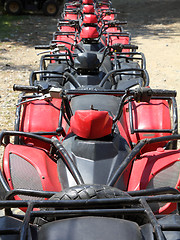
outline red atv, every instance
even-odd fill
[[[171,126],[171,119],[169,106],[174,100],[175,92],[171,91],[156,91],[149,88],[142,88],[134,90],[118,91],[86,87],[75,90],[60,90],[55,88],[51,88],[48,94],[42,95],[43,101],[36,95],[32,96],[22,95],[22,101],[18,104],[25,104],[20,125],[21,132],[9,133],[16,136],[16,145],[8,144],[8,132],[2,133],[2,137],[6,136],[6,145],[3,163],[3,169],[4,175],[11,189],[16,188],[24,188],[26,183],[31,185],[30,189],[55,191],[59,191],[63,185],[63,188],[72,186],[76,183],[69,174],[68,170],[65,166],[66,159],[60,160],[55,151],[51,149],[51,136],[58,136],[53,141],[63,148],[67,155],[68,161],[72,162],[74,171],[78,173],[76,179],[82,178],[84,182],[78,180],[78,184],[82,183],[103,184],[111,183],[122,190],[138,190],[145,189],[150,187],[154,188],[152,184],[167,186],[167,181],[161,179],[164,170],[169,166],[178,164],[178,159],[176,154],[180,154],[175,150],[163,150],[175,148],[176,141],[169,141],[176,138],[172,135],[177,132],[176,119],[174,119],[173,128]],[[19,171],[20,165],[30,171],[29,166],[33,174],[38,173],[38,178],[33,177],[32,181],[19,182],[17,179],[25,177],[29,178],[29,175],[23,171]],[[41,92],[40,87],[20,87],[21,90]],[[179,185],[179,171],[177,171],[178,175],[174,178],[172,186],[174,187]],[[117,172],[123,167],[123,171],[120,178]],[[174,171],[168,171],[175,176],[175,171],[179,168],[173,167]],[[134,155],[125,162],[128,154]],[[138,155],[138,159],[132,164],[133,158]],[[59,167],[59,171],[60,183],[58,179],[57,166]],[[14,171],[10,170],[14,164]],[[147,135],[151,140],[147,141]],[[12,178],[12,172],[14,175],[14,181]],[[151,117],[151,121],[147,120]],[[46,176],[43,180],[42,176]]]
[[[65,45],[53,43],[46,46],[36,46],[37,48],[41,48],[51,49],[42,53],[47,53],[42,56],[40,62],[40,71],[31,72],[30,81],[30,85],[37,85],[45,82],[49,84],[49,86],[62,87],[68,89],[76,87],[91,85],[111,89],[126,89],[136,85],[145,86],[149,86],[149,77],[146,68],[146,63],[144,55],[142,53],[133,51],[137,46],[129,44],[115,44],[111,46],[104,46],[100,43],[82,43],[73,45],[69,44],[73,50],[73,54]],[[128,55],[122,50],[131,49],[133,50]],[[102,80],[107,74],[107,80]],[[91,49],[97,50],[92,52]]]
[[[136,132],[136,136],[143,136],[134,146],[128,138],[132,135],[128,131],[126,119],[130,111],[130,106],[124,107],[128,104],[138,107],[146,109],[153,107],[164,110],[168,109],[167,101],[172,101],[177,92],[164,90],[153,90],[149,88],[143,88],[123,91],[99,89],[85,89],[65,90],[52,88],[44,99],[54,105],[53,98],[62,101],[59,122],[59,129],[54,138],[43,137],[53,133],[38,132],[34,133],[30,132],[6,131],[1,132],[0,141],[5,147],[1,177],[1,199],[23,199],[23,201],[0,201],[0,206],[6,209],[6,216],[0,218],[1,229],[0,234],[7,234],[7,240],[10,234],[14,238],[20,233],[20,240],[31,236],[31,239],[59,239],[62,234],[63,239],[79,236],[84,240],[88,230],[92,238],[101,237],[105,238],[108,233],[123,235],[123,239],[129,239],[129,235],[136,239],[179,239],[179,219],[177,202],[180,198],[178,190],[180,184],[179,175],[179,167],[180,151],[170,149],[170,145],[180,137],[171,133],[175,132],[167,126],[169,116],[164,112],[164,122],[159,117],[158,112],[151,112],[151,120],[155,118],[156,127],[159,123],[166,125],[164,129],[147,129]],[[26,212],[22,223],[22,215],[13,214],[9,209],[15,207],[22,209]],[[18,87],[22,90],[32,92],[40,92],[39,87]],[[10,136],[15,136],[19,138],[19,144],[10,143]],[[44,115],[44,124],[50,124],[54,119]],[[62,135],[63,141],[58,141],[58,135]],[[50,200],[41,201],[45,198]],[[147,139],[146,135],[152,138]],[[27,98],[32,99],[32,95]],[[34,103],[39,100],[34,99]],[[144,120],[145,124],[148,118]],[[72,231],[68,232],[70,227]]]
[[[111,46],[115,44],[129,44],[130,42],[130,35],[128,32],[124,32],[121,24],[125,24],[127,22],[115,20],[113,21],[107,21],[102,24],[101,23],[99,27],[98,21],[96,15],[88,14],[86,14],[81,21],[79,20],[68,20],[62,19],[58,21],[58,31],[57,31],[53,34],[53,38],[52,42],[61,44],[64,43],[66,47],[67,47],[72,51],[71,47],[69,46],[75,44],[79,43],[90,44],[94,45],[98,43],[100,44],[101,42],[101,46],[97,49],[95,49],[95,51],[99,50],[104,46],[110,45]]]
[[[122,24],[128,23],[123,21],[118,21],[114,15],[116,10],[111,8],[109,3],[107,2],[96,3],[96,4],[92,1],[82,0],[82,5],[77,2],[73,4],[69,3],[65,5],[62,15],[62,19],[58,22],[58,31],[54,34],[53,41],[59,42],[65,42],[65,44],[72,44],[77,43],[81,41],[92,43],[98,39],[105,45],[111,45],[119,43],[124,44],[129,44],[130,40],[129,34],[123,31]],[[110,15],[109,19],[106,17]]]

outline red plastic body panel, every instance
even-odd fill
[[[39,100],[30,102],[24,105],[24,109],[23,109],[21,122],[20,127],[20,131],[29,132],[55,132],[58,127],[60,109],[61,103],[61,99],[53,99],[49,102],[44,100]],[[49,149],[49,144],[43,142],[35,139],[23,138],[24,142],[27,144],[29,144],[41,147],[47,149]],[[53,136],[51,135],[47,136],[45,136],[50,138]]]
[[[57,165],[53,160],[49,158],[45,151],[32,147],[25,146],[21,145],[16,145],[8,144],[6,148],[5,147],[3,162],[3,169],[4,175],[10,187],[10,189],[14,189],[11,176],[10,169],[9,155],[11,154],[15,154],[21,157],[26,161],[30,163],[37,171],[41,180],[42,187],[44,191],[61,191],[61,185],[59,181],[57,169]],[[18,178],[23,180],[23,172],[19,171],[19,174]],[[24,187],[26,190],[26,182],[24,182]],[[16,198],[19,199],[19,197]]]
[[[132,103],[133,124],[135,129],[147,129],[160,130],[171,129],[171,118],[168,103],[166,100],[159,100],[153,99],[148,103],[140,103],[132,102]],[[152,138],[165,136],[170,135],[170,133],[154,132],[139,132],[132,134],[131,133],[130,129],[129,110],[129,106],[127,105],[126,104],[123,110],[123,126],[130,141],[136,144],[139,140],[146,138]],[[160,142],[162,143],[157,143],[151,144],[147,146],[143,149],[143,152],[152,151],[157,149],[157,147],[161,147],[165,145],[167,143],[165,142]]]
[[[180,161],[180,150],[164,150],[163,148],[159,148],[155,151],[143,154],[140,159],[136,160],[133,165],[132,170],[129,181],[128,191],[135,191],[143,189],[147,189],[146,188],[150,180],[156,176],[159,172],[173,164],[178,161]],[[159,213],[163,214],[170,213],[176,209],[176,204],[174,203],[168,203],[159,209]],[[175,188],[178,189],[180,185],[180,177],[179,177],[176,184]],[[172,171],[172,175],[174,174]]]
[[[64,19],[67,20],[77,20],[78,18],[78,14],[67,13],[66,15],[65,13]]]
[[[97,19],[96,15],[92,14],[87,14],[84,16],[83,23],[97,23],[98,22]]]
[[[61,26],[60,29],[62,32],[74,32],[75,30],[75,28],[74,27],[66,26]]]
[[[119,31],[117,27],[108,27],[106,30],[106,32],[116,32],[117,34],[118,31],[121,32],[120,29]]]
[[[73,9],[77,7],[73,5],[66,6],[67,8],[68,9],[72,9],[73,7]]]
[[[55,40],[57,40],[67,42],[73,44],[75,39],[75,35],[69,34],[67,35],[57,35]],[[65,46],[66,47],[70,50],[71,49],[71,45],[69,44],[63,43]],[[57,44],[62,44],[62,42],[57,42]]]
[[[86,14],[93,13],[95,12],[95,10],[93,5],[84,5],[82,12],[83,13],[85,14],[88,13]]]
[[[95,2],[92,0],[83,0],[82,3],[86,5],[87,4],[93,4]]]
[[[111,15],[105,15],[103,18],[103,20],[106,20],[111,21],[115,19],[115,15],[113,14],[109,14]]]
[[[77,111],[76,111],[74,116],[72,116],[70,121],[71,131],[75,133],[78,136],[87,139],[94,139],[101,138],[112,133],[112,126],[113,122],[107,111],[86,110],[79,110]]]
[[[129,44],[130,40],[128,36],[122,36],[120,35],[118,36],[118,33],[122,33],[121,32],[118,28],[114,27],[110,27],[105,31],[111,33],[116,33],[117,35],[117,36],[113,35],[112,34],[112,37],[110,33],[109,44],[111,45],[119,43],[122,44]],[[122,52],[129,52],[129,49],[123,49]]]
[[[98,38],[99,36],[99,34],[96,28],[94,27],[85,27],[83,28],[82,29],[80,34],[80,38],[82,39],[89,38]]]

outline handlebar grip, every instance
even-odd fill
[[[40,90],[38,86],[32,86],[18,85],[14,84],[13,86],[13,90],[16,91],[23,91],[31,93],[38,93]]]
[[[127,21],[111,20],[107,22],[107,25],[115,24],[116,25],[120,25],[127,24]]]
[[[153,89],[145,87],[141,87],[139,88],[138,88],[134,90],[130,90],[129,93],[129,94],[134,96],[135,101],[140,102],[149,102],[150,98],[154,96],[155,97],[159,97],[161,98],[166,97],[164,98],[176,97],[177,92],[172,90],[157,89]]]
[[[127,21],[118,21],[118,24],[122,25],[126,25],[127,23]]]
[[[138,46],[129,44],[124,44],[116,43],[112,45],[111,48],[113,48],[115,50],[120,52],[124,49],[138,49]]]
[[[123,47],[121,48],[126,49],[138,49],[138,46],[129,44],[125,44],[121,46]]]
[[[50,45],[37,45],[36,44],[35,49],[50,49]]]
[[[152,93],[152,96],[167,97],[176,97],[177,93],[175,90],[171,90],[157,89],[151,89]]]

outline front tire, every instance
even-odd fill
[[[91,185],[83,184],[85,185],[79,185],[75,186],[65,189],[60,192],[57,193],[50,198],[50,200],[72,200],[91,199],[96,199],[111,198],[126,197],[130,197],[130,195],[128,193],[116,188],[110,186],[97,184]]]
[[[110,186],[98,184],[88,185],[89,184],[85,184],[83,185],[79,185],[68,188],[65,189],[60,192],[59,192],[52,196],[49,200],[59,200],[57,201],[64,200],[74,200],[93,199],[98,199],[113,198],[117,198],[121,197],[124,198],[131,197],[128,193],[116,188]],[[47,217],[45,218],[36,218],[34,223],[38,225],[39,226],[41,226],[46,223],[49,222],[56,220],[58,219],[51,217]],[[54,208],[57,210],[58,210],[58,208]]]

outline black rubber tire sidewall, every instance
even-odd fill
[[[59,8],[58,3],[57,1],[50,0],[46,0],[48,1],[45,1],[43,5],[42,10],[44,14],[44,15],[49,16],[55,16],[58,12]],[[56,9],[57,10],[53,13],[48,12],[48,6],[52,4],[52,6],[53,4]]]
[[[116,188],[110,186],[97,184],[91,185],[83,184],[85,185],[79,185],[68,188],[61,191],[51,197],[50,200],[72,200],[91,199],[96,199],[111,198],[126,197],[130,197],[130,195],[128,193]]]
[[[22,2],[19,0],[7,0],[4,4],[4,9],[6,12],[6,13],[15,15],[19,15],[22,11]],[[10,7],[12,3],[16,3],[19,7],[17,11],[16,12],[12,12]]]

